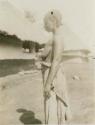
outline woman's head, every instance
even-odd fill
[[[44,25],[45,29],[49,32],[54,32],[59,26],[60,28],[60,26],[62,23],[62,18],[61,13],[57,10],[52,10],[50,11],[45,15],[44,20]]]

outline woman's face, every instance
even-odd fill
[[[45,29],[49,32],[53,32],[56,28],[56,21],[52,16],[52,15],[48,17],[46,22],[44,24]]]
[[[49,11],[51,12],[47,13],[44,19],[44,26],[46,30],[46,31],[51,32],[53,32],[60,26],[61,22],[61,17],[59,12],[53,11]]]

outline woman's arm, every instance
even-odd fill
[[[48,77],[45,84],[45,92],[47,96],[49,95],[51,84],[52,83],[55,76],[58,70],[59,66],[60,63],[62,59],[62,55],[63,49],[62,41],[59,41],[61,40],[56,37],[53,42],[52,46],[53,52],[53,59],[51,65],[51,67],[49,72]]]

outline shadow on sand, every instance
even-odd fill
[[[15,110],[19,113],[22,113],[19,119],[24,125],[31,124],[42,124],[42,122],[38,119],[35,118],[35,113],[32,111],[31,111],[24,109],[20,109],[22,108]]]

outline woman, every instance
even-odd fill
[[[51,32],[52,32],[52,40],[49,41],[46,45],[42,55],[43,62],[42,63],[42,69],[43,81],[44,97],[44,101],[45,119],[45,123],[48,124],[64,124],[66,120],[70,119],[71,118],[67,92],[65,75],[64,72],[64,67],[63,69],[64,63],[63,65],[64,60],[65,60],[78,57],[82,58],[87,59],[87,55],[89,54],[89,51],[85,49],[73,50],[67,50],[67,52],[64,48],[64,44],[63,35],[65,34],[61,34],[62,28],[61,26],[62,22],[62,18],[60,12],[56,10],[54,10],[47,13],[44,19],[44,24],[46,31]]]

